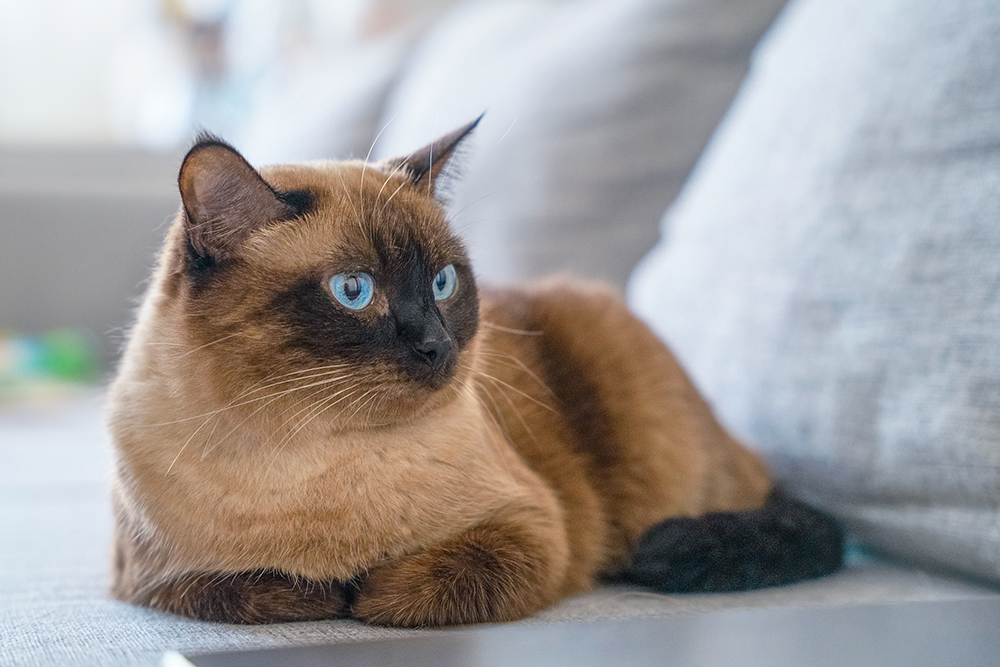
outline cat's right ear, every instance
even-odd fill
[[[438,182],[444,168],[453,157],[459,146],[472,132],[478,126],[485,113],[469,123],[445,135],[405,157],[388,159],[382,162],[381,168],[387,172],[392,173],[402,169],[408,176],[413,185],[426,187],[428,194],[437,194],[441,189]]]
[[[293,206],[282,198],[281,194],[274,190],[234,147],[214,136],[203,132],[184,158],[179,174],[178,181],[185,214],[185,229],[191,247],[198,256],[220,261],[234,256],[242,244],[253,231],[273,222],[294,217],[296,213]]]

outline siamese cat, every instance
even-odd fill
[[[728,591],[776,585],[833,572],[841,564],[842,536],[834,521],[779,492],[760,458],[727,434],[665,346],[605,286],[572,280],[550,280],[502,290],[482,289],[438,198],[445,168],[474,122],[405,157],[381,162],[325,161],[254,169],[230,144],[202,134],[179,168],[181,209],[170,230],[110,394],[107,416],[116,454],[113,495],[116,524],[113,594],[122,600],[214,622],[258,623],[350,617],[377,624],[417,627],[514,620],[610,578],[662,591]]]

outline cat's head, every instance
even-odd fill
[[[476,285],[463,244],[451,231],[434,190],[440,190],[442,173],[458,146],[475,126],[474,121],[406,157],[374,163],[325,161],[254,169],[232,146],[204,134],[185,157],[178,176],[183,209],[168,241],[163,296],[177,316],[183,354],[196,354],[220,399],[266,409],[270,401],[280,414],[322,415],[325,421],[339,427],[380,425],[408,418],[460,387],[468,366],[463,363],[478,326],[479,305]]]

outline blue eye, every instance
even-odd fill
[[[336,300],[346,307],[355,310],[363,309],[371,302],[374,294],[374,280],[366,273],[359,272],[338,274],[330,278],[330,289]]]
[[[448,265],[437,274],[432,283],[432,287],[435,300],[440,301],[447,299],[454,293],[457,285],[457,278],[456,271],[453,265]]]

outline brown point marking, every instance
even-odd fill
[[[421,627],[515,620],[528,615],[549,604],[557,595],[558,583],[552,581],[545,545],[539,544],[517,525],[492,522],[470,530],[461,536],[423,552],[388,562],[371,570],[362,581],[354,611],[356,617],[375,624],[408,627]]]
[[[271,569],[250,572],[189,574],[168,581],[143,592],[134,601],[161,610],[201,620],[237,624],[258,624],[339,618],[347,615],[347,605],[344,585],[338,582],[319,582],[291,576]]]

